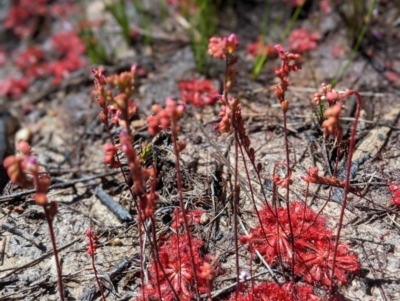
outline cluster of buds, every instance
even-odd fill
[[[90,255],[94,255],[98,246],[97,241],[98,243],[98,237],[92,232],[92,228],[90,225],[88,229],[85,233],[86,237],[88,237],[88,246],[87,253]]]
[[[161,130],[165,130],[171,127],[172,133],[176,138],[179,130],[177,123],[182,116],[185,110],[185,106],[183,104],[179,104],[171,98],[167,98],[166,101],[165,108],[163,108],[159,105],[156,104],[152,106],[152,110],[153,114],[147,117],[148,131],[151,135],[155,135],[161,131]]]
[[[315,93],[312,101],[315,105],[320,106],[322,101],[326,101],[329,107],[325,111],[323,115],[325,119],[322,124],[325,135],[332,135],[338,138],[339,142],[342,137],[342,129],[340,125],[339,116],[341,112],[342,108],[342,103],[345,97],[349,95],[345,93],[340,94],[337,90],[332,89],[330,85],[322,84],[322,92]]]
[[[28,188],[35,187],[36,193],[32,196],[37,205],[44,207],[48,211],[50,218],[54,218],[57,212],[57,203],[48,201],[47,192],[51,182],[47,173],[41,173],[40,168],[35,157],[31,153],[31,148],[28,142],[24,141],[20,141],[17,147],[19,154],[10,156],[5,159],[3,163],[4,167],[7,171],[9,177],[12,182],[19,185],[23,188]]]
[[[232,34],[227,37],[214,37],[210,38],[208,46],[208,54],[216,58],[226,60],[226,64],[227,66],[225,83],[224,88],[224,94],[227,95],[232,89],[236,82],[237,72],[235,66],[239,57],[233,55],[236,50],[238,46],[238,42],[237,38],[235,34]]]
[[[345,186],[345,181],[337,179],[336,177],[330,176],[332,177],[326,176],[319,176],[318,173],[318,168],[316,167],[310,167],[306,176],[301,176],[302,180],[306,181],[305,182],[323,185],[327,185],[335,187],[344,188]],[[355,193],[359,191],[355,188],[351,187],[349,191]]]
[[[342,109],[342,103],[338,103],[333,106],[326,109],[323,115],[326,119],[323,121],[322,125],[325,135],[332,135],[338,138],[339,142],[341,140],[343,135],[341,126],[340,125],[339,116]]]
[[[234,119],[234,115],[241,116],[241,109],[238,100],[235,98],[230,98],[228,95],[236,83],[237,72],[235,66],[238,59],[234,54],[238,46],[238,41],[235,34],[232,34],[227,37],[214,37],[210,38],[208,48],[208,54],[216,58],[223,59],[226,61],[226,75],[223,94],[219,100],[222,105],[219,115],[221,119],[216,129],[221,132],[230,132],[232,128],[232,123]]]
[[[118,75],[114,74],[107,77],[103,75],[103,69],[93,69],[92,72],[95,78],[95,89],[93,92],[102,111],[99,115],[101,121],[107,126],[109,125],[108,120],[110,117],[113,124],[118,123],[127,130],[128,125],[127,123],[132,116],[136,113],[137,108],[135,103],[131,98],[134,92],[135,74],[138,67],[134,64],[129,72],[124,72]],[[112,88],[116,88],[119,92],[116,96],[112,92]],[[110,89],[106,87],[109,85]]]
[[[241,116],[241,108],[237,98],[231,98],[233,99],[229,99],[227,104],[222,106],[219,115],[218,115],[221,119],[219,123],[217,124],[216,129],[217,130],[222,133],[228,133],[232,131],[232,112],[235,112],[235,116],[236,118],[240,116]]]
[[[116,159],[118,148],[118,147],[113,144],[106,144],[102,146],[105,153],[105,156],[103,162],[106,164],[111,168],[117,168],[121,167],[120,161]]]
[[[238,60],[238,56],[234,56],[234,52],[237,50],[238,42],[236,35],[232,34],[230,36],[222,38],[213,37],[210,40],[208,48],[208,53],[214,57],[226,60],[226,76],[223,95],[219,98],[222,105],[219,115],[221,119],[215,129],[222,133],[224,132],[229,133],[234,128],[240,140],[241,144],[245,149],[253,165],[255,165],[255,152],[253,148],[250,148],[250,140],[246,132],[243,119],[241,113],[241,107],[238,99],[229,97],[229,94],[236,83],[237,73],[235,66]],[[261,164],[258,164],[256,169],[261,170]]]
[[[20,141],[17,147],[20,153],[20,154],[7,157],[4,161],[4,166],[7,171],[9,177],[12,182],[19,185],[23,188],[27,188],[36,187],[36,194],[34,195],[34,199],[38,205],[44,206],[49,202],[46,195],[48,187],[50,186],[50,179],[47,174],[39,174],[39,166],[37,162],[35,157],[31,153],[31,148],[27,141]]]
[[[154,185],[150,185],[152,186],[151,192],[147,192],[146,188],[146,184],[150,181],[154,181],[156,177],[154,168],[142,168],[141,161],[136,151],[132,146],[132,140],[126,131],[121,131],[120,136],[120,149],[124,154],[127,160],[128,165],[133,181],[134,179],[133,190],[134,194],[139,198],[139,209],[141,209],[143,214],[143,218],[152,217],[154,213],[155,207],[155,203],[158,199],[158,196],[154,189]]]
[[[274,175],[273,180],[274,184],[282,188],[286,188],[294,182],[288,177],[284,178],[279,177],[278,175]]]
[[[315,93],[313,97],[312,102],[316,105],[320,105],[322,100],[323,101],[327,101],[329,105],[330,108],[339,102],[340,102],[344,99],[344,95],[333,89],[332,89],[331,85],[328,85],[324,83],[322,85],[322,92]]]
[[[285,113],[289,110],[289,102],[285,98],[285,94],[290,83],[288,79],[290,72],[294,72],[301,69],[300,63],[297,61],[300,59],[300,55],[287,52],[285,52],[281,45],[276,45],[275,47],[278,52],[280,57],[282,61],[280,68],[275,70],[276,76],[280,78],[281,83],[279,85],[275,86],[274,90],[275,94],[279,101],[281,105],[282,111]]]

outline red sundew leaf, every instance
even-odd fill
[[[181,301],[191,301],[194,295],[194,277],[191,266],[191,257],[189,249],[187,235],[184,234],[180,235],[173,235],[168,238],[161,238],[161,244],[159,250],[159,259],[161,266],[165,273],[165,277],[159,265],[157,274],[156,261],[151,262],[150,271],[151,278],[149,284],[143,287],[144,294],[148,299],[142,300],[142,296],[135,299],[136,301],[159,300],[158,289],[157,287],[158,283],[162,296],[162,300],[167,300],[171,301],[176,298],[167,280],[168,279]],[[210,267],[205,268],[204,261],[200,253],[200,249],[203,244],[202,240],[193,238],[191,240],[194,258],[193,258],[196,268],[198,289],[200,293],[205,293],[210,291],[210,281],[208,277],[211,272]],[[207,275],[203,274],[207,271]],[[203,275],[204,277],[199,277]]]

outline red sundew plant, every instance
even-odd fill
[[[16,66],[21,70],[27,78],[35,78],[43,76],[45,74],[45,70],[43,64],[45,57],[45,52],[38,46],[34,45],[29,47],[24,51],[18,55],[15,61]]]
[[[295,275],[301,275],[305,282],[312,284],[320,284],[327,288],[333,285],[331,278],[332,271],[334,270],[335,281],[341,286],[349,284],[349,275],[358,273],[360,269],[360,265],[357,260],[357,256],[349,252],[346,244],[338,244],[337,249],[336,256],[334,260],[335,250],[334,252],[335,244],[332,239],[310,241],[304,245],[306,252],[300,251],[298,253],[299,258],[296,262],[295,269]],[[335,269],[332,268],[335,259]]]
[[[3,96],[7,96],[13,98],[17,98],[23,94],[27,89],[29,86],[29,80],[25,78],[21,78],[9,77],[4,80],[0,82],[0,95]]]
[[[391,199],[392,203],[398,206],[400,206],[400,183],[392,183],[388,186],[393,198]]]
[[[80,56],[85,52],[85,48],[82,42],[76,33],[72,31],[65,32],[59,33],[52,37],[52,45],[53,49],[57,51],[60,55],[60,59],[47,63],[45,66],[47,74],[54,76],[54,84],[57,85],[61,82],[63,78],[67,77],[70,73],[77,70],[82,67],[86,66],[86,61]]]
[[[151,278],[149,283],[143,288],[145,300],[161,300],[170,301],[175,300],[174,297],[178,297],[178,300],[185,301],[191,301],[195,295],[195,285],[200,293],[209,293],[211,282],[217,273],[211,265],[205,261],[200,252],[200,249],[203,244],[203,240],[191,238],[192,253],[188,243],[188,236],[185,234],[173,234],[167,239],[162,240],[158,255],[161,268],[156,270],[157,262],[153,261],[150,267],[150,272]],[[194,274],[191,267],[191,262],[194,262],[197,273]],[[161,297],[159,296],[157,286],[161,291]],[[133,300],[138,301],[143,299],[139,297]],[[198,280],[195,282],[195,277]]]
[[[296,202],[291,204],[289,208],[291,221],[291,229],[289,229],[289,215],[285,207],[281,207],[274,210],[267,206],[259,211],[261,221],[259,226],[250,230],[249,235],[239,237],[241,242],[249,245],[251,251],[258,250],[265,258],[269,264],[280,263],[287,267],[290,263],[296,251],[308,241],[320,240],[332,237],[331,231],[327,230],[325,226],[326,220],[324,217],[320,216],[300,202]],[[289,237],[294,236],[294,244],[295,250],[293,250]]]
[[[291,32],[288,39],[289,41],[289,45],[290,51],[297,53],[302,53],[310,50],[314,50],[317,48],[319,39],[320,39],[319,35],[314,33],[310,33],[305,29],[296,29]]]
[[[283,113],[285,156],[285,162],[276,163],[273,175],[273,195],[271,207],[264,193],[265,205],[261,210],[257,208],[249,168],[253,167],[257,182],[262,183],[261,175],[262,165],[256,162],[256,155],[246,131],[239,100],[230,94],[237,78],[236,64],[238,59],[235,53],[239,43],[234,33],[224,38],[212,37],[207,52],[214,57],[225,61],[226,68],[223,92],[218,98],[221,108],[217,130],[234,136],[235,146],[233,180],[233,229],[234,235],[236,290],[231,300],[311,300],[323,300],[314,294],[317,285],[321,290],[317,293],[330,288],[329,300],[340,300],[334,294],[334,287],[348,284],[351,275],[356,274],[360,268],[356,255],[350,252],[346,244],[339,241],[347,195],[352,189],[349,183],[349,169],[345,180],[319,176],[316,168],[310,168],[308,175],[302,178],[307,182],[307,192],[309,183],[322,183],[343,188],[345,192],[337,233],[333,236],[333,231],[326,227],[326,218],[320,212],[316,213],[303,202],[290,200],[289,188],[293,184],[286,123],[289,101],[286,97],[290,73],[300,70],[300,55],[287,52],[278,44],[274,48],[283,62],[274,72],[281,81],[274,89]],[[123,167],[116,153],[120,151],[125,157],[134,184],[130,190],[138,212],[142,284],[139,296],[134,300],[187,300],[198,299],[205,292],[211,300],[211,285],[216,276],[221,273],[217,260],[210,255],[203,256],[200,251],[203,241],[194,237],[190,226],[200,222],[203,210],[187,211],[184,204],[180,156],[186,145],[184,141],[178,141],[179,122],[185,111],[185,105],[168,98],[164,107],[153,104],[152,115],[147,117],[148,131],[152,136],[163,130],[170,130],[175,157],[176,179],[180,211],[175,210],[172,227],[173,234],[166,238],[157,239],[154,213],[157,205],[158,196],[155,190],[156,168],[143,168],[142,162],[133,146],[133,137],[130,132],[129,121],[136,108],[133,100],[134,78],[137,69],[135,65],[131,71],[106,77],[101,70],[94,70],[95,82],[95,95],[101,109],[100,118],[108,130],[116,122],[124,129],[120,135],[120,146],[113,143],[104,147],[106,154],[104,162],[111,167]],[[256,252],[262,255],[268,264],[280,268],[285,283],[256,283],[252,278],[251,286],[246,289],[239,264],[238,211],[240,196],[238,165],[239,159],[243,160],[250,196],[260,224],[239,239],[241,243],[248,245],[252,261]],[[328,101],[329,107],[323,113],[321,123],[326,135],[339,136],[339,109],[345,98],[355,94],[360,102],[358,93],[354,91],[339,93],[325,86],[323,92],[315,96],[314,102]],[[200,91],[203,86],[209,89],[209,84],[192,81],[181,82],[180,88],[187,90],[182,95],[183,100],[202,107],[210,103],[209,99],[203,101]],[[145,284],[143,274],[144,244],[142,240],[143,228],[149,239],[152,258],[149,269],[150,273],[149,281]],[[277,186],[286,189],[285,206],[277,207]],[[284,176],[275,175],[276,167],[284,164],[286,171]],[[350,152],[354,149],[356,120],[351,137]]]
[[[25,92],[31,82],[39,78],[46,76],[54,76],[53,83],[57,85],[72,72],[86,65],[86,61],[82,58],[85,49],[78,36],[73,32],[65,32],[54,35],[52,39],[52,47],[58,56],[55,60],[48,59],[49,53],[46,52],[37,45],[33,45],[17,55],[14,61],[17,68],[24,74],[23,78],[19,78],[10,77],[1,82],[0,95],[16,98]]]
[[[310,167],[306,176],[301,177],[305,182],[317,184],[326,185],[343,188],[345,187],[345,181],[337,179],[336,177],[330,176],[319,176],[318,173],[318,168],[316,167]],[[350,191],[354,193],[360,192],[359,191],[359,189],[351,187],[350,186]]]
[[[108,117],[109,113],[109,105],[113,105],[120,110],[121,120],[120,124],[125,130],[120,133],[120,146],[112,145],[105,147],[107,154],[105,161],[111,165],[121,166],[115,150],[120,149],[125,156],[134,184],[130,190],[139,214],[138,218],[140,241],[140,255],[143,259],[144,246],[141,236],[142,226],[150,238],[151,250],[155,264],[153,266],[155,276],[153,283],[144,283],[142,260],[141,261],[141,278],[142,284],[141,299],[146,300],[147,296],[153,294],[161,298],[165,295],[178,298],[178,293],[189,294],[187,285],[177,287],[177,284],[181,285],[182,276],[190,277],[192,292],[199,299],[202,279],[197,277],[198,271],[206,278],[206,283],[210,283],[210,275],[204,267],[199,271],[196,262],[196,246],[192,246],[192,239],[189,230],[185,207],[183,200],[179,158],[179,153],[185,148],[185,143],[177,140],[179,128],[178,123],[184,112],[185,107],[171,99],[167,98],[165,109],[158,105],[152,106],[153,114],[147,118],[149,133],[156,134],[161,130],[171,129],[173,146],[176,157],[177,182],[179,198],[185,234],[183,234],[187,248],[175,250],[175,256],[182,257],[182,252],[188,252],[188,257],[184,263],[189,263],[190,274],[183,268],[178,270],[177,266],[171,266],[175,261],[170,262],[163,250],[159,250],[156,242],[154,210],[158,196],[155,190],[154,180],[156,177],[154,168],[147,169],[141,166],[141,161],[132,145],[132,138],[129,125],[129,105],[132,101],[135,77],[137,67],[133,66],[130,72],[125,72],[118,75],[104,76],[101,70],[92,70],[95,77],[95,89],[94,93],[101,108],[100,118],[109,131]],[[143,221],[147,219],[151,220],[153,227],[150,233]],[[119,94],[114,94],[110,87],[118,90]],[[183,263],[179,260],[179,266]],[[190,279],[185,279],[186,283]]]
[[[47,0],[15,0],[10,8],[3,25],[8,29],[21,38],[31,38],[31,45],[24,51],[16,56],[14,62],[16,66],[23,74],[25,79],[31,81],[48,76],[54,76],[53,83],[57,85],[72,72],[77,70],[82,67],[86,66],[86,62],[83,57],[85,51],[85,47],[76,34],[72,31],[68,31],[55,34],[51,39],[51,50],[45,51],[39,46],[34,44],[35,37],[31,37],[38,29],[43,20],[48,24],[52,23],[51,17],[56,20],[65,19],[67,16],[80,11],[79,6],[71,2],[57,3],[53,3]],[[19,96],[24,90],[21,92],[9,91],[6,95],[13,97]]]
[[[265,282],[260,284],[256,285],[247,292],[243,294],[240,294],[236,299],[234,295],[227,301],[255,301],[253,300],[268,301],[322,301],[321,298],[313,294],[313,288],[311,285],[303,284],[294,284],[291,282],[281,285],[274,282]]]
[[[179,83],[180,95],[181,98],[184,102],[189,103],[197,107],[202,108],[208,105],[214,104],[218,99],[218,93],[212,82],[209,80],[204,80],[192,79],[194,80],[182,81]]]
[[[129,72],[124,72],[118,75],[114,74],[107,77],[103,75],[103,69],[93,69],[92,72],[95,78],[95,89],[93,93],[101,109],[99,116],[100,121],[104,124],[107,131],[110,137],[111,145],[106,145],[104,148],[106,155],[104,162],[112,167],[119,167],[129,190],[138,213],[138,224],[140,255],[140,275],[142,286],[144,286],[144,272],[143,259],[144,245],[142,235],[144,228],[147,235],[150,237],[151,249],[153,257],[158,260],[156,239],[154,215],[155,203],[158,198],[155,188],[154,182],[155,176],[155,169],[151,168],[143,168],[140,159],[132,145],[133,141],[129,124],[130,120],[130,110],[133,99],[136,69],[134,64]],[[120,132],[120,146],[116,146],[110,131],[109,114],[109,105],[115,106],[120,113],[120,118],[119,123],[124,130]],[[116,153],[119,149],[125,156],[131,177],[134,183],[133,187],[129,187],[129,181],[123,170],[119,158]],[[153,225],[151,234],[144,223],[144,219],[150,219]],[[144,299],[144,290],[141,295]],[[158,291],[161,291],[158,285]],[[117,93],[113,93],[116,89]]]
[[[50,0],[16,0],[18,1],[13,1],[13,3],[7,14],[6,18],[3,24],[4,28],[12,30],[14,34],[21,38],[25,38],[32,34],[36,30],[39,23],[39,18],[46,15],[47,11],[47,4]]]
[[[200,224],[203,214],[205,214],[203,210],[201,209],[197,209],[195,210],[191,210],[187,212],[186,212],[188,224],[189,226],[193,225],[197,225]],[[182,215],[182,212],[179,212],[179,215],[174,215],[173,221],[171,227],[174,228],[179,228],[184,223]]]
[[[259,56],[268,56],[268,58],[276,58],[278,57],[278,53],[275,47],[264,42],[262,36],[259,36],[255,42],[250,44],[246,47],[246,51],[252,56],[254,57]]]
[[[76,33],[72,31],[68,31],[64,32],[61,32],[54,35],[51,40],[52,48],[57,51],[62,55],[67,55],[68,53],[72,53],[81,54],[85,52],[85,48],[84,45]]]
[[[289,215],[287,210],[283,207],[277,208],[273,213],[268,206],[259,211],[262,224],[251,230],[249,235],[239,237],[242,243],[248,244],[251,252],[259,251],[271,266],[278,263],[283,267],[290,269],[292,258],[295,258],[294,274],[310,284],[320,284],[328,288],[332,285],[331,276],[333,269],[333,260],[335,245],[335,241],[332,235],[332,231],[326,228],[326,219],[312,210],[306,207],[306,205],[300,202],[295,202],[289,206],[291,229],[289,227]],[[360,268],[356,255],[349,252],[346,244],[339,244],[336,256],[336,265],[334,277],[338,284],[342,285],[346,285],[351,274],[356,274]],[[293,248],[289,238],[291,235],[294,239]]]

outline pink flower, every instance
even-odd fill
[[[208,54],[216,58],[223,59],[225,59],[226,55],[232,55],[236,50],[238,46],[238,42],[237,38],[235,34],[232,34],[227,37],[222,38],[218,37],[214,37],[210,38],[208,48]]]
[[[224,37],[224,46],[227,53],[228,54],[230,55],[234,53],[236,50],[238,46],[238,42],[237,37],[235,34],[232,34],[227,37]]]

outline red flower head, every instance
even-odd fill
[[[216,58],[222,59],[226,59],[226,55],[231,56],[236,50],[238,46],[238,42],[237,38],[235,34],[232,34],[227,37],[222,38],[218,37],[214,37],[210,38],[208,48],[208,54]]]

